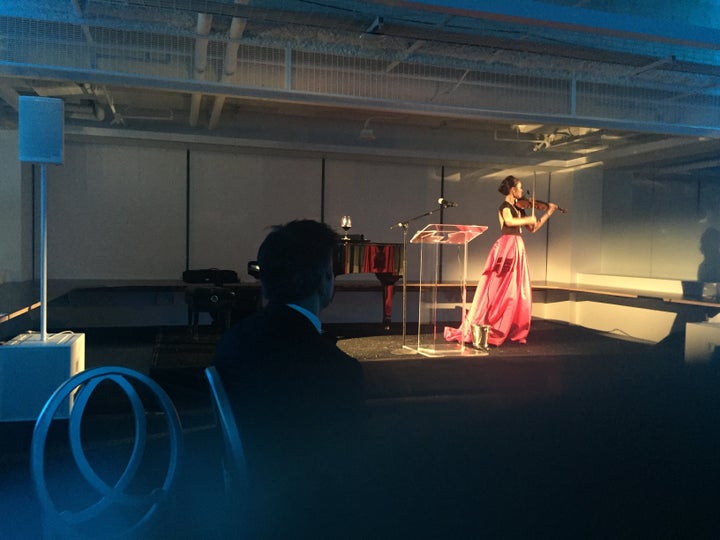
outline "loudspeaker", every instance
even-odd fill
[[[64,103],[61,99],[30,96],[19,96],[19,159],[23,162],[54,164],[63,164],[64,150]]]

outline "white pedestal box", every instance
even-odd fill
[[[42,408],[55,389],[73,375],[85,369],[85,333],[60,333],[48,335],[46,341],[41,341],[39,333],[27,333],[19,335],[0,347],[0,421],[33,421],[37,419]],[[62,405],[56,416],[60,418],[68,418],[71,403]]]
[[[720,323],[716,322],[705,322],[701,323],[686,323],[685,348],[685,362],[691,363],[704,362],[710,362],[715,354],[715,349],[720,346]],[[720,355],[720,351],[716,354]]]

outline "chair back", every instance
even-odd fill
[[[204,369],[210,387],[213,407],[218,425],[221,432],[225,451],[223,460],[225,487],[228,495],[237,494],[246,488],[247,482],[247,464],[246,457],[240,434],[230,402],[219,374],[213,365]]]
[[[31,474],[42,513],[45,538],[145,538],[167,502],[177,474],[183,447],[182,427],[175,407],[163,389],[146,375],[124,367],[100,367],[77,373],[55,390],[42,409],[34,427],[31,450]],[[112,382],[124,392],[132,409],[134,434],[131,451],[127,452],[128,439],[105,441],[90,448],[85,447],[81,431],[90,421],[85,411],[92,394],[104,380]],[[57,460],[58,452],[48,452],[46,446],[55,412],[75,394],[67,425],[70,455],[59,453],[64,459]],[[148,416],[145,408],[152,403],[155,408],[159,407],[167,424],[167,445],[163,435],[148,437]],[[167,456],[167,466],[159,469],[148,446],[149,441],[163,445],[162,456]],[[156,472],[158,487],[146,486],[148,479],[144,473],[149,467]],[[127,463],[124,469],[112,463],[117,456],[121,446]],[[60,471],[49,475],[49,463],[57,464]],[[81,478],[68,477],[76,470]],[[68,459],[74,460],[74,467],[68,466]],[[56,434],[53,430],[52,441]]]

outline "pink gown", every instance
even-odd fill
[[[532,294],[530,277],[524,241],[519,233],[522,228],[505,226],[503,233],[493,246],[489,254],[481,277],[478,283],[472,304],[460,328],[444,327],[444,337],[446,341],[472,342],[471,324],[490,325],[488,340],[489,345],[499,346],[508,339],[514,342],[525,343],[531,323]],[[523,211],[512,208],[513,214],[525,215]]]

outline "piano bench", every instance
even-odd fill
[[[188,324],[190,332],[194,338],[198,337],[199,314],[203,312],[209,313],[213,319],[213,324],[222,324],[222,329],[225,330],[230,327],[232,313],[235,302],[235,293],[230,289],[222,287],[208,286],[197,286],[193,287],[187,287],[185,293],[185,299],[188,306]]]

